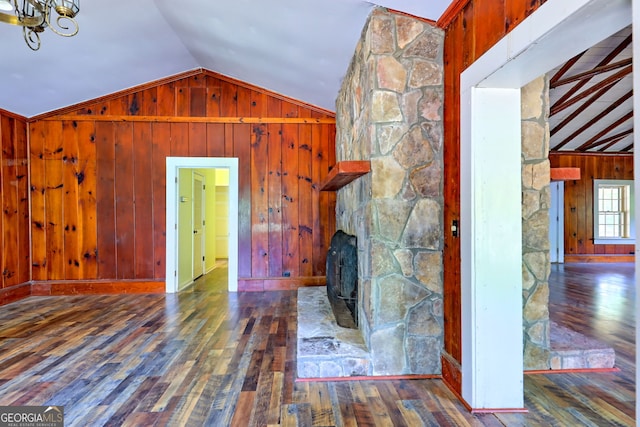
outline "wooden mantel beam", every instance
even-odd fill
[[[560,167],[556,168],[550,168],[550,177],[551,181],[559,181],[576,180],[580,180],[580,168],[572,167]]]

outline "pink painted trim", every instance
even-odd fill
[[[396,380],[410,380],[433,379],[443,379],[440,375],[393,375],[389,376],[352,376],[346,377],[306,378],[296,378],[294,382],[322,382],[353,381],[357,381]]]
[[[484,408],[480,409],[471,409],[471,413],[473,414],[486,413],[529,413],[528,409],[524,408]]]
[[[524,375],[547,374],[561,374],[584,373],[600,373],[619,372],[621,368],[614,367],[612,368],[593,368],[571,369],[545,370],[534,370],[524,371]]]

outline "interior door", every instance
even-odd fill
[[[204,220],[205,216],[203,211],[205,204],[203,204],[205,187],[204,186],[204,176],[194,172],[193,177],[193,257],[193,274],[194,280],[204,274]]]

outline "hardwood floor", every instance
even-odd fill
[[[190,289],[177,295],[134,295],[34,297],[0,307],[0,405],[64,405],[66,426],[202,426],[392,426],[625,426],[634,424],[635,395],[634,271],[631,265],[592,264],[553,267],[551,281],[551,318],[614,345],[620,373],[525,375],[525,400],[528,414],[470,414],[440,380],[295,382],[296,291],[227,294],[223,268],[201,278]]]

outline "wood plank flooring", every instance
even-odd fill
[[[178,295],[122,295],[55,297],[33,297],[0,307],[0,405],[64,405],[66,426],[483,426],[629,426],[634,424],[635,394],[634,270],[632,265],[589,265],[553,267],[551,282],[551,318],[611,344],[616,349],[619,373],[525,375],[526,414],[470,414],[440,380],[295,382],[296,291],[227,294],[224,269],[218,269],[197,281],[189,290]]]

